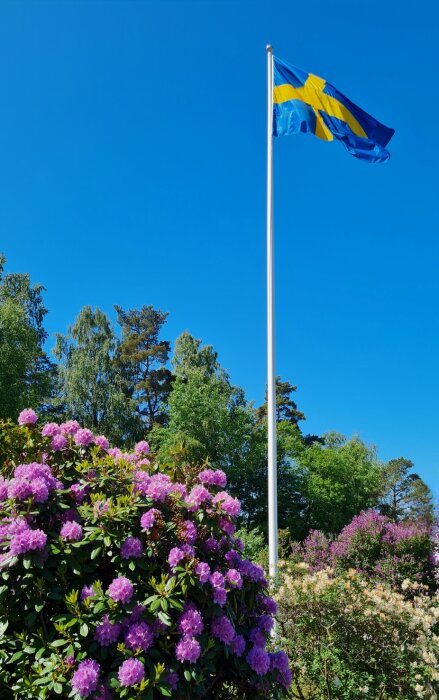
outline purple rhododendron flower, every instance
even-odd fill
[[[184,635],[192,636],[196,636],[202,633],[204,626],[203,620],[200,612],[194,607],[189,607],[180,617],[178,624],[178,631]]]
[[[118,448],[109,448],[108,451],[108,455],[109,455],[114,458],[117,459],[122,455],[122,451]]]
[[[8,495],[8,484],[9,482],[5,480],[1,475],[0,478],[0,502],[1,502],[7,499]]]
[[[65,422],[60,425],[60,429],[62,433],[69,435],[74,435],[80,428],[80,424],[75,420],[70,420],[66,422]]]
[[[187,501],[189,506],[189,510],[196,511],[205,501],[210,501],[212,497],[209,491],[202,485],[193,487],[187,498]]]
[[[41,477],[32,480],[31,485],[32,495],[36,503],[41,503],[45,502],[48,498],[49,494],[49,488],[45,479]]]
[[[269,655],[263,648],[258,646],[259,647],[253,647],[246,657],[247,662],[252,669],[256,674],[261,676],[266,674],[270,667],[270,659]]]
[[[217,571],[213,573],[212,573],[209,579],[210,582],[212,586],[216,588],[219,587],[224,587],[225,580],[223,575],[219,572]]]
[[[187,498],[187,491],[185,485],[181,483],[177,482],[173,484],[172,483],[172,487],[170,491],[170,494],[177,494],[184,500],[188,499]]]
[[[152,508],[144,513],[141,517],[140,523],[143,530],[147,531],[151,529],[155,523],[157,518],[161,515],[160,511],[156,508]]]
[[[231,642],[235,637],[236,633],[234,627],[230,621],[229,618],[223,615],[214,619],[211,624],[211,630],[212,636],[227,644]]]
[[[164,681],[170,686],[172,690],[176,690],[178,684],[179,678],[178,673],[176,672],[170,672],[165,676]]]
[[[258,601],[260,605],[262,610],[266,613],[270,615],[275,615],[277,612],[277,605],[273,598],[260,594],[258,597]]]
[[[219,542],[214,538],[210,537],[205,540],[204,544],[207,551],[212,552],[216,552],[219,550],[220,546]]]
[[[199,562],[196,566],[195,572],[201,583],[205,583],[209,580],[210,574],[210,568],[208,564],[204,562]]]
[[[151,463],[149,459],[144,458],[142,459],[138,459],[136,466],[138,466],[140,468],[144,466],[150,466]]]
[[[192,544],[196,541],[198,532],[196,525],[191,521],[187,520],[182,523],[180,532],[181,538],[190,544]]]
[[[32,490],[31,483],[27,479],[19,478],[14,478],[10,480],[8,487],[8,497],[20,501],[26,500],[32,496]]]
[[[73,508],[69,508],[61,514],[60,518],[62,523],[64,523],[70,520],[75,520],[80,523],[80,517],[76,509]]]
[[[139,622],[129,626],[124,639],[125,645],[133,651],[139,649],[146,651],[153,644],[154,638],[154,634],[152,628],[146,622]]]
[[[241,589],[243,584],[241,574],[235,569],[229,569],[226,573],[226,577],[228,584],[229,582],[230,587],[234,588]]]
[[[156,474],[151,477],[149,482],[144,493],[148,497],[152,499],[153,501],[162,502],[164,501],[172,489],[172,483],[169,476],[162,474]]]
[[[81,601],[85,600],[87,598],[95,595],[95,592],[93,586],[84,585],[82,589],[80,599],[81,597]]]
[[[69,444],[68,440],[65,436],[61,434],[58,434],[53,437],[51,442],[51,446],[54,451],[58,451],[63,449],[67,447]]]
[[[190,559],[194,557],[195,555],[195,550],[193,546],[188,544],[182,544],[180,548],[183,553],[184,553],[185,557]]]
[[[72,678],[72,688],[82,697],[88,697],[97,688],[100,670],[99,664],[94,660],[88,659],[80,663]]]
[[[265,580],[264,572],[262,567],[258,565],[254,564],[250,561],[245,559],[240,562],[239,567],[240,572],[249,578],[256,582],[264,582]]]
[[[182,662],[187,661],[190,663],[195,663],[201,655],[201,648],[199,643],[194,637],[184,636],[178,643],[175,650],[175,655],[177,659]]]
[[[148,442],[144,441],[139,441],[135,446],[134,451],[136,455],[140,455],[149,453],[150,449]]]
[[[67,521],[62,527],[60,533],[61,538],[67,541],[78,541],[82,539],[82,527],[78,522],[74,521]]]
[[[244,653],[246,645],[243,635],[236,635],[232,641],[230,643],[230,647],[235,655],[239,657]]]
[[[218,604],[221,607],[223,607],[226,601],[227,596],[227,592],[226,589],[220,587],[216,587],[215,589],[214,587],[214,592],[213,597],[214,603]]]
[[[19,532],[12,537],[10,544],[10,553],[15,556],[31,551],[38,550],[42,550],[45,546],[47,542],[47,536],[45,532],[39,529],[33,530],[28,528]]]
[[[147,489],[149,485],[151,480],[151,476],[147,472],[143,470],[137,470],[134,474],[134,490],[146,496]]]
[[[125,603],[129,602],[133,594],[134,588],[132,583],[125,576],[120,576],[112,581],[108,589],[108,594],[111,598],[117,602]]]
[[[233,535],[236,530],[236,524],[229,520],[225,518],[221,518],[219,522],[221,528],[224,532],[230,536]]]
[[[108,615],[104,615],[101,625],[96,626],[94,638],[98,641],[101,646],[108,646],[116,642],[121,632],[122,627],[120,623],[110,623]]]
[[[224,491],[220,492],[213,498],[212,503],[220,506],[222,510],[232,517],[237,517],[240,512],[240,503],[238,499],[234,498]]]
[[[60,427],[57,423],[53,422],[44,425],[41,431],[41,435],[44,437],[52,437],[60,433]]]
[[[182,549],[182,548],[175,547],[170,550],[168,557],[168,562],[171,567],[171,568],[175,568],[179,563],[181,560],[185,558],[185,553]]]
[[[250,641],[257,647],[265,647],[266,639],[262,631],[259,627],[254,627],[250,632],[248,636]]]
[[[124,461],[133,464],[137,462],[138,458],[135,454],[124,452],[123,452],[118,456],[117,461]]]
[[[274,621],[272,617],[270,615],[264,614],[259,616],[257,620],[258,626],[266,632],[268,633],[272,630],[274,625]]]
[[[224,557],[227,563],[233,566],[234,565],[238,565],[241,563],[242,559],[239,553],[233,550],[229,550],[224,556]]]
[[[76,445],[85,447],[92,443],[94,438],[93,434],[90,430],[85,428],[81,428],[75,432],[74,437],[74,441]]]
[[[18,423],[20,426],[27,425],[33,425],[37,423],[38,417],[36,413],[32,409],[28,408],[21,411],[18,418]]]
[[[144,666],[139,659],[129,658],[123,662],[118,671],[118,678],[121,685],[127,687],[137,685],[144,678],[145,672]]]
[[[142,556],[143,550],[143,546],[141,540],[135,537],[128,537],[122,544],[120,549],[121,557],[125,559],[132,558],[138,558]]]
[[[292,680],[292,675],[291,671],[289,667],[289,662],[287,654],[283,651],[280,651],[269,654],[270,660],[270,670],[275,670],[279,671],[278,678],[279,681],[287,690],[291,684]]]
[[[109,442],[107,438],[105,436],[101,435],[102,436],[96,436],[94,439],[94,443],[102,449],[106,451],[109,447]]]
[[[77,503],[81,503],[85,498],[90,488],[88,484],[75,483],[70,487],[70,491],[73,495]]]
[[[198,476],[199,481],[203,484],[214,485],[223,488],[227,485],[227,478],[225,473],[221,470],[215,470],[207,469],[200,472]]]

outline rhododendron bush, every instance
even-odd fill
[[[431,527],[427,524],[409,521],[394,523],[389,518],[373,510],[362,512],[349,523],[334,540],[330,540],[320,531],[312,530],[302,545],[293,544],[292,561],[305,561],[315,572],[329,566],[339,573],[354,568],[371,578],[383,580],[400,589],[403,581],[407,579],[427,585],[431,590],[435,589],[433,558],[434,544],[431,533]]]
[[[221,471],[176,467],[173,473],[161,473],[152,459],[147,442],[140,442],[129,455],[109,446],[105,436],[96,436],[73,421],[39,427],[37,415],[30,408],[21,413],[18,426],[0,425],[0,452],[2,463],[0,482],[0,681],[2,698],[128,698],[149,699],[170,695],[176,698],[227,697],[227,688],[243,697],[283,697],[291,679],[286,655],[279,651],[268,651],[275,604],[268,594],[263,569],[242,557],[240,541],[233,536],[240,503],[226,492],[226,475]]]

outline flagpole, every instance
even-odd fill
[[[278,557],[278,524],[277,501],[277,468],[276,417],[275,357],[274,289],[274,247],[273,224],[273,153],[272,149],[273,119],[273,51],[271,46],[267,45],[266,49],[267,53],[267,219],[266,223],[267,233],[267,416],[268,438],[268,528],[269,550],[269,571],[270,577],[275,577],[277,573]]]

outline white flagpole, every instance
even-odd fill
[[[278,559],[278,524],[277,501],[277,453],[276,430],[276,398],[275,375],[275,334],[274,311],[274,251],[273,228],[273,175],[272,154],[273,112],[273,53],[271,45],[267,45],[267,144],[267,232],[267,391],[268,461],[268,525],[269,547],[269,571],[270,577],[275,577],[277,573]]]

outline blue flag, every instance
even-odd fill
[[[382,162],[390,159],[390,154],[385,148],[395,131],[383,125],[354,104],[329,83],[323,79],[274,58],[273,115],[273,133],[275,137],[303,132],[312,133],[322,140],[331,141],[335,139],[342,142],[349,152],[356,157],[369,162]]]

